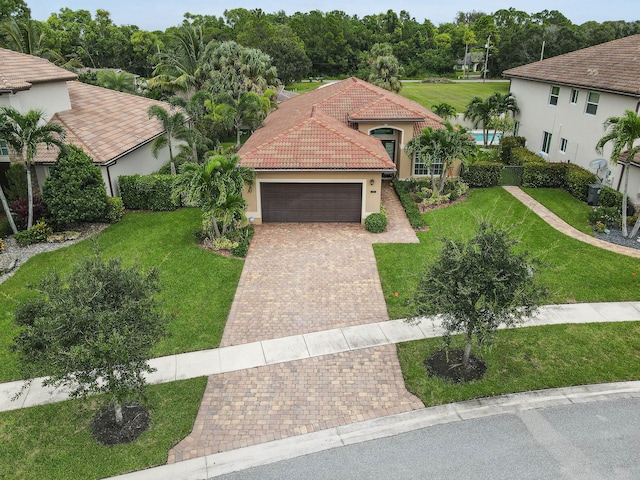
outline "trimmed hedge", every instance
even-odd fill
[[[418,206],[410,195],[410,182],[405,182],[395,179],[393,183],[394,188],[399,197],[411,225],[415,229],[419,229],[425,227],[426,225]]]
[[[502,170],[504,166],[503,164],[496,162],[478,162],[466,166],[461,174],[461,178],[469,187],[482,188],[494,187],[499,184]]]
[[[511,165],[523,165],[531,163],[546,163],[544,159],[543,159],[533,152],[524,147],[514,147],[511,151]]]
[[[522,186],[532,188],[565,188],[568,168],[568,164],[564,163],[530,163],[523,166]]]
[[[526,141],[525,137],[517,136],[503,136],[500,141],[500,145],[501,159],[505,165],[520,165],[520,163],[514,162],[514,158],[512,154],[512,150],[519,147],[524,149]]]
[[[581,201],[586,202],[588,194],[588,186],[597,182],[597,178],[595,174],[586,170],[583,168],[573,164],[567,164],[566,189],[572,196]]]
[[[120,176],[118,179],[120,194],[125,208],[132,210],[142,210],[163,211],[174,210],[180,205],[173,199],[173,188],[176,176],[155,174],[153,175],[138,175]]]
[[[365,222],[365,227],[367,231],[374,233],[381,233],[386,229],[387,225],[387,217],[384,213],[380,212],[381,213],[373,213],[366,217]]]

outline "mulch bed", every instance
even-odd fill
[[[103,445],[110,446],[134,441],[149,427],[150,417],[149,412],[145,408],[138,404],[123,404],[122,408],[123,418],[122,424],[118,425],[115,421],[114,405],[110,404],[99,411],[92,421],[92,432],[97,441]]]
[[[421,213],[425,213],[429,211],[458,204],[467,199],[467,194],[465,194],[453,201],[437,205],[433,205],[425,206],[417,202],[419,208]]]
[[[439,350],[435,352],[428,358],[424,360],[424,364],[430,377],[436,377],[456,383],[473,381],[482,379],[487,367],[485,362],[481,359],[473,355],[470,356],[469,367],[465,368],[462,363],[464,351],[459,349],[448,350],[448,356],[446,350]]]

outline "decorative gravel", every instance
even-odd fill
[[[12,276],[18,270],[19,266],[26,262],[29,258],[40,253],[52,251],[71,245],[87,238],[105,229],[109,224],[101,224],[86,224],[72,230],[81,232],[80,237],[74,240],[69,240],[62,242],[51,243],[47,242],[34,244],[23,247],[18,246],[15,240],[12,236],[4,239],[5,245],[5,250],[2,255],[17,259],[16,267],[12,270],[4,275],[0,275],[0,284]]]
[[[609,234],[594,232],[596,237],[597,238],[608,242],[627,247],[638,249],[640,249],[640,237],[638,236],[632,239],[623,237],[621,230],[615,229],[611,229]]]

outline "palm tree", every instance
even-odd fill
[[[431,106],[432,111],[442,118],[442,119],[446,121],[450,118],[455,117],[457,114],[455,107],[445,102],[440,102],[442,103],[435,104]]]
[[[154,72],[154,77],[149,80],[149,87],[160,86],[183,92],[190,96],[201,90],[207,81],[209,72],[209,64],[206,60],[209,51],[215,43],[205,45],[201,28],[190,25],[184,25],[171,35],[168,42],[173,46],[166,51],[159,52],[160,61]]]
[[[482,127],[483,133],[483,141],[485,148],[488,144],[488,128],[492,118],[493,112],[491,104],[487,101],[476,96],[468,104],[464,113],[464,118],[472,121],[474,128]]]
[[[65,130],[61,125],[53,123],[42,123],[44,114],[41,110],[32,109],[23,115],[13,107],[1,107],[0,112],[0,135],[13,149],[25,164],[26,168],[28,196],[28,218],[27,229],[31,229],[33,222],[33,187],[31,170],[38,150],[43,144],[48,148],[53,147],[62,147],[65,136]]]
[[[498,92],[483,100],[479,97],[474,97],[468,105],[465,111],[464,118],[472,120],[475,129],[481,125],[483,130],[483,142],[485,147],[493,143],[495,136],[495,132],[489,143],[489,129],[497,126],[501,119],[509,115],[516,116],[514,115],[520,112],[514,95],[510,92],[506,94]]]
[[[5,22],[0,23],[0,36],[2,36],[2,46],[11,50],[44,58],[58,65],[68,67],[77,67],[82,66],[76,61],[68,61],[58,52],[46,46],[46,33],[42,31],[42,24],[30,18],[19,20],[14,17],[10,17]]]
[[[168,147],[169,151],[170,162],[173,168],[174,163],[173,144],[172,139],[185,139],[186,135],[184,131],[186,124],[186,120],[181,110],[171,114],[166,109],[159,105],[152,105],[148,110],[149,118],[157,118],[160,122],[165,133],[153,140],[151,147],[153,156],[157,158],[161,150]]]
[[[456,159],[464,159],[476,149],[475,143],[465,127],[454,127],[448,122],[444,122],[444,128],[435,129],[428,127],[424,129],[421,135],[410,140],[405,147],[405,151],[410,158],[417,157],[424,159],[425,164],[430,167],[432,189],[438,193],[442,192],[446,178],[446,172]],[[433,163],[442,163],[442,170],[438,181],[436,184]]]
[[[115,71],[111,69],[98,70],[97,77],[97,81],[99,86],[113,90],[132,94],[136,92],[136,84],[134,75],[123,71]]]
[[[627,209],[627,198],[630,162],[640,151],[640,144],[633,146],[640,138],[640,116],[631,110],[626,110],[623,116],[617,117],[613,116],[608,118],[604,124],[606,132],[596,145],[596,151],[601,154],[605,145],[612,141],[612,147],[611,160],[616,165],[622,156],[626,154],[627,164],[623,171],[624,181],[621,220],[622,233],[624,237],[628,237],[628,232],[626,219]],[[640,226],[640,219],[634,226],[631,237],[636,235]]]
[[[182,165],[181,171],[176,182],[175,195],[184,195],[187,203],[200,205],[203,211],[205,233],[212,234],[217,238],[221,237],[230,229],[235,227],[240,220],[246,220],[244,213],[247,204],[241,196],[245,185],[252,187],[255,180],[254,170],[239,166],[239,157],[235,155],[229,158],[220,155],[216,155],[209,158],[205,164],[186,163]]]

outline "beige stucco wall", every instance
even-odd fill
[[[381,176],[381,172],[337,172],[325,171],[307,172],[301,171],[295,172],[260,172],[256,173],[256,182],[250,192],[246,187],[243,196],[248,203],[247,218],[253,218],[256,224],[262,224],[261,189],[261,184],[266,182],[275,183],[359,183],[363,184],[362,221],[370,214],[380,211]],[[370,185],[370,179],[374,179],[374,185]]]
[[[24,114],[32,109],[38,109],[44,112],[43,118],[46,123],[55,113],[71,109],[70,101],[66,82],[49,83],[33,85],[29,90],[21,91],[14,94],[8,93],[4,93],[0,94],[0,105],[13,107],[21,113]]]
[[[385,123],[375,122],[360,122],[358,125],[358,130],[370,136],[370,131],[380,128],[393,128],[396,132],[397,148],[398,159],[396,165],[397,171],[396,176],[403,179],[410,177],[412,172],[412,162],[406,154],[404,150],[405,146],[413,137],[413,122],[389,122]]]
[[[596,115],[586,114],[586,101],[590,90],[578,88],[578,101],[574,104],[569,103],[572,87],[560,86],[558,101],[556,106],[548,104],[552,84],[517,79],[513,79],[510,90],[515,95],[521,112],[516,118],[520,123],[519,134],[527,139],[527,149],[537,153],[541,151],[544,132],[551,132],[552,138],[548,159],[552,162],[568,162],[575,163],[589,170],[589,162],[597,158],[610,159],[611,146],[607,145],[602,154],[596,152],[595,145],[605,132],[603,125],[608,117],[623,115],[625,110],[637,111],[640,98],[631,96],[601,92]],[[629,196],[635,204],[640,203],[640,178],[632,170],[629,186]],[[617,188],[622,167],[610,164],[611,175],[609,181],[612,187]],[[564,153],[560,151],[561,137],[567,140],[567,149]]]

